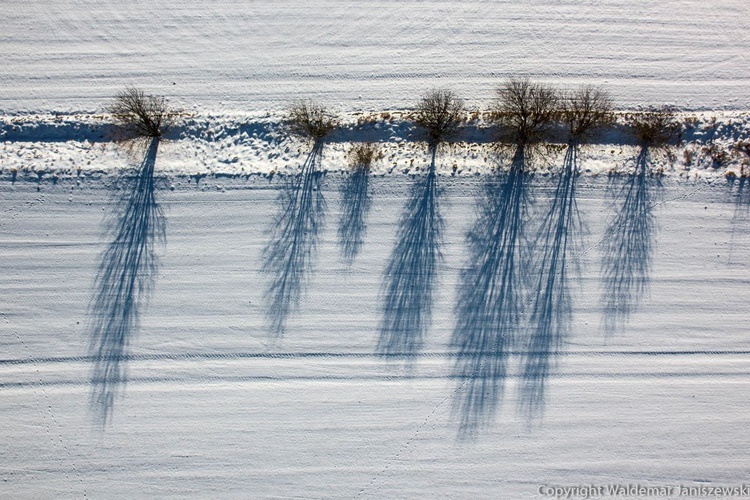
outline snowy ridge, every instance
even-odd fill
[[[186,116],[167,138],[158,160],[158,170],[170,176],[239,176],[259,174],[270,175],[296,172],[308,151],[308,144],[286,135],[283,113],[228,114]],[[107,116],[99,114],[0,116],[0,137],[4,142],[0,164],[0,180],[41,182],[85,175],[102,176],[127,166],[129,157],[109,141],[111,126]],[[661,173],[682,178],[711,178],[740,173],[746,160],[732,150],[733,143],[750,138],[750,116],[746,112],[713,114],[681,114],[683,129],[680,144],[656,158],[656,169]],[[418,173],[427,163],[421,132],[412,122],[408,110],[373,113],[354,112],[343,115],[340,128],[328,139],[321,168],[326,171],[345,171],[348,167],[347,153],[353,142],[373,142],[380,145],[383,157],[374,167],[374,174]],[[439,174],[472,175],[496,169],[502,162],[493,146],[496,130],[476,111],[470,118],[456,142],[446,146],[441,152]],[[596,175],[627,170],[636,152],[634,140],[622,123],[602,133],[585,151],[584,174]],[[553,170],[562,160],[562,147],[555,147],[534,167],[541,171]]]

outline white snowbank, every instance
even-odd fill
[[[311,148],[305,142],[290,137],[284,132],[284,113],[252,113],[237,115],[197,114],[185,117],[161,147],[157,167],[159,172],[171,176],[228,177],[295,173]],[[16,181],[48,182],[54,179],[106,175],[125,167],[133,158],[108,141],[110,122],[106,116],[89,114],[59,115],[29,115],[0,117],[0,140],[4,140],[0,157],[0,179],[11,180],[15,171]],[[732,173],[739,176],[748,159],[731,150],[736,141],[750,138],[750,119],[747,113],[684,113],[679,116],[684,124],[680,144],[667,153],[655,153],[655,172],[680,178],[716,178]],[[374,165],[374,174],[418,173],[426,167],[428,160],[420,132],[409,119],[409,111],[387,111],[376,113],[355,112],[342,115],[342,126],[330,139],[325,147],[322,170],[341,171],[348,169],[348,152],[353,142],[374,142],[380,146],[384,157]],[[467,124],[458,141],[441,149],[438,170],[443,175],[472,175],[484,173],[505,166],[493,145],[494,131],[487,122],[479,118]],[[637,151],[634,141],[621,125],[607,131],[584,149],[583,174],[592,175],[629,171]],[[562,145],[537,162],[535,168],[542,172],[553,171],[561,164],[563,149]]]

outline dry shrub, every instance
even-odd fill
[[[552,86],[531,82],[528,78],[523,79],[511,78],[501,87],[497,91],[498,97],[491,114],[493,121],[500,127],[501,141],[522,145],[534,144],[542,141],[552,126],[558,115],[560,98],[557,91]]]
[[[457,135],[464,118],[464,105],[463,100],[459,98],[450,90],[437,89],[431,91],[424,95],[417,107],[415,120],[417,124],[426,129],[430,146],[435,146]]]
[[[718,168],[729,162],[729,154],[725,148],[719,144],[715,143],[711,143],[701,147],[701,152],[704,157],[710,158],[712,168]]]
[[[685,148],[683,151],[683,160],[686,166],[691,166],[693,163],[695,159],[696,154],[694,150],[691,148]]]
[[[732,146],[733,150],[745,156],[745,160],[750,159],[750,140],[739,140]]]
[[[106,109],[113,117],[116,127],[115,138],[119,140],[129,140],[141,138],[157,138],[163,136],[174,124],[179,113],[168,106],[165,98],[151,95],[146,95],[144,91],[135,87],[128,87],[117,94],[114,102]]]
[[[676,116],[676,110],[670,106],[664,106],[659,108],[651,107],[646,110],[634,113],[626,117],[626,122],[641,145],[645,147],[654,148],[659,148],[666,147],[679,137],[681,129],[681,125]]]
[[[740,170],[740,177],[744,180],[747,176],[747,168],[750,163],[750,140],[740,140],[731,146],[735,153],[741,155]]]
[[[613,121],[612,102],[606,91],[595,86],[587,85],[568,93],[562,100],[561,119],[566,126],[571,140],[577,142],[585,142],[598,130],[609,126]]]
[[[370,171],[373,162],[378,160],[383,157],[379,147],[371,143],[361,143],[353,145],[349,153],[350,157],[350,166],[353,171]]]
[[[295,102],[290,106],[287,121],[289,131],[293,134],[316,141],[321,141],[333,131],[338,125],[337,120],[328,110],[325,106],[310,100],[301,100]]]

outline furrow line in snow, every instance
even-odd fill
[[[28,361],[32,363],[35,373],[33,376],[40,378],[32,381],[30,376],[26,381],[21,383],[26,387],[31,387],[38,410],[43,420],[47,435],[53,448],[61,447],[79,483],[83,482],[80,472],[63,437],[61,424],[58,421],[53,411],[52,404],[45,390],[46,384],[42,379],[40,374],[38,365],[35,361],[28,346],[23,340],[17,331],[13,331],[18,342],[22,345],[28,356]],[[5,314],[0,313],[5,324],[10,326],[10,322]],[[60,459],[61,468],[65,470],[66,478],[68,468],[63,466],[63,459]],[[43,404],[36,390],[38,387],[41,391],[41,394],[44,399]],[[85,486],[83,486],[83,499],[88,498]],[[52,425],[47,420],[48,416],[57,431],[53,433]],[[70,488],[71,494],[75,494],[71,483]],[[46,405],[46,411],[41,407]],[[43,202],[43,198],[39,200]]]
[[[197,359],[208,360],[266,359],[287,359],[328,358],[401,360],[406,359],[450,359],[458,357],[456,353],[446,352],[424,352],[416,354],[403,354],[393,353],[387,354],[372,352],[302,352],[300,353],[196,353],[132,355],[124,356],[118,360],[125,362],[172,360],[176,361]],[[750,356],[750,350],[655,350],[633,351],[580,350],[578,351],[539,352],[533,351],[512,351],[504,353],[500,356],[517,357],[540,355],[555,357],[612,357],[625,356],[630,357],[647,356],[651,357],[666,356],[672,357],[687,356]],[[71,363],[90,363],[97,359],[92,356],[64,356],[27,359],[0,359],[0,365],[18,365],[46,363],[50,364]],[[493,357],[490,355],[482,354],[483,357]]]
[[[480,378],[469,375],[454,374],[392,375],[295,375],[291,376],[275,375],[219,376],[197,375],[193,377],[133,377],[128,380],[128,385],[139,384],[181,384],[190,383],[196,384],[234,382],[248,383],[277,382],[390,382],[440,380],[446,381],[455,380],[474,380]],[[585,380],[596,379],[600,380],[665,379],[750,379],[750,371],[734,372],[727,371],[719,372],[673,372],[604,372],[600,373],[584,372],[551,373],[546,378],[561,380]],[[87,387],[98,382],[87,378],[72,380],[52,380],[32,382],[0,382],[0,390],[6,390],[31,387]],[[521,374],[508,374],[503,378],[509,380],[523,378]],[[185,385],[178,385],[176,390],[180,390]]]

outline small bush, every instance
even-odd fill
[[[742,155],[744,155],[745,159],[750,159],[750,140],[742,140],[736,142],[732,147],[733,150]]]
[[[382,158],[383,156],[380,150],[376,145],[369,143],[360,143],[353,146],[350,151],[350,166],[352,171],[370,171],[373,162]]]
[[[559,112],[559,100],[558,92],[551,86],[532,82],[528,79],[520,79],[512,78],[497,90],[498,99],[492,110],[492,119],[500,128],[502,141],[523,145],[532,144],[542,141],[557,117]]]
[[[679,137],[681,129],[681,125],[677,119],[675,109],[669,106],[658,108],[652,107],[644,111],[637,112],[630,115],[626,118],[626,122],[641,145],[645,147],[658,148],[665,147]]]
[[[415,123],[426,129],[428,136],[428,143],[433,147],[455,136],[459,130],[464,118],[464,105],[463,100],[459,98],[450,90],[433,90],[424,95],[417,107]]]
[[[163,136],[174,124],[179,113],[168,106],[164,98],[146,95],[144,91],[134,87],[126,87],[126,89],[117,94],[114,103],[106,109],[112,116],[118,129],[117,138],[125,140],[141,138],[155,138]]]
[[[313,101],[309,100],[307,101],[298,101],[292,104],[289,109],[288,120],[288,126],[290,133],[316,141],[321,141],[333,131],[338,125],[336,118],[330,113],[326,107]]]
[[[569,93],[563,98],[561,115],[563,121],[567,128],[571,140],[578,142],[585,142],[596,130],[608,127],[613,121],[612,102],[605,90],[593,86],[587,85]]]
[[[711,143],[702,147],[702,151],[703,155],[709,157],[713,168],[718,168],[722,166],[729,161],[729,153],[720,145],[715,143]]]
[[[692,165],[694,160],[695,160],[695,152],[693,149],[689,148],[685,148],[683,151],[683,159],[686,166],[690,166]]]

